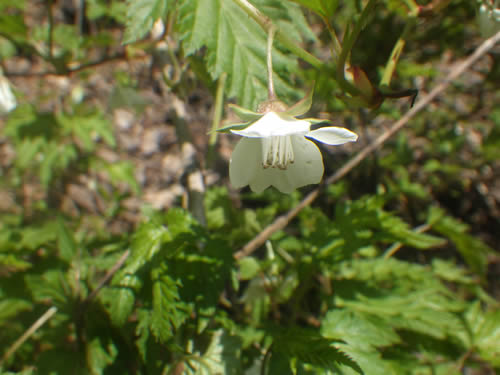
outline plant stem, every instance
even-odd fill
[[[333,56],[337,58],[340,56],[342,50],[342,46],[336,34],[327,17],[323,16],[322,15],[322,19],[326,26],[329,32],[333,42],[332,55]]]
[[[274,87],[273,76],[272,55],[272,51],[273,41],[275,30],[275,29],[272,25],[269,29],[268,33],[267,50],[267,62],[268,84],[268,99],[271,100],[276,99],[276,97]]]

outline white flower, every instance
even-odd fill
[[[0,70],[0,115],[5,114],[11,111],[16,107],[17,103],[15,97],[12,92],[8,81],[2,74]]]
[[[290,193],[297,188],[311,184],[316,184],[320,182],[324,171],[322,155],[318,148],[310,139],[330,145],[339,145],[357,140],[357,135],[347,129],[332,126],[318,127],[316,130],[314,125],[325,122],[317,119],[298,119],[292,116],[297,112],[290,111],[282,112],[271,111],[262,115],[254,122],[240,130],[240,126],[234,126],[229,130],[233,133],[243,136],[235,148],[231,157],[229,174],[231,183],[236,189],[248,185],[255,192],[261,192],[269,186],[273,186],[283,193]]]

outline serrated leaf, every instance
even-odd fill
[[[131,253],[126,266],[123,272],[125,274],[134,274],[143,266],[154,257],[159,250],[163,242],[171,239],[171,235],[165,226],[155,221],[152,221],[141,224],[134,234],[132,240]]]
[[[334,340],[326,338],[314,331],[307,329],[296,327],[291,327],[287,329],[279,329],[273,336],[273,350],[283,354],[291,360],[294,358],[302,362],[307,363],[327,369],[332,369],[336,366],[342,364],[349,367],[361,375],[363,372],[355,361],[334,346]]]
[[[256,108],[257,104],[267,96],[266,45],[267,36],[258,24],[252,19],[232,0],[184,0],[180,8],[179,17],[179,25],[186,54],[190,55],[201,48],[206,47],[207,68],[215,81],[223,72],[228,73],[228,96],[237,97],[242,106],[248,108]],[[275,73],[293,70],[296,66],[296,60],[293,56],[284,54],[274,48],[273,55],[273,66]],[[278,94],[290,94],[294,90],[276,73],[274,79],[275,87]]]
[[[154,22],[158,19],[164,19],[168,9],[168,4],[167,0],[127,0],[127,26],[124,37],[124,43],[130,43],[142,38],[145,34],[149,32],[153,26]]]
[[[493,252],[493,250],[479,239],[467,234],[468,226],[462,222],[450,216],[445,215],[444,211],[436,207],[432,207],[429,214],[429,222],[433,222],[433,229],[439,233],[449,238],[454,244],[469,266],[477,273],[484,276],[488,262],[487,255]]]
[[[32,309],[32,305],[26,301],[19,299],[7,299],[0,301],[0,325],[3,324],[8,323],[8,320],[15,317],[18,313],[24,311]]]
[[[371,317],[366,315],[343,309],[337,309],[328,312],[322,324],[321,332],[323,336],[333,339],[338,339],[346,341],[349,345],[361,348],[367,350],[372,350],[376,347],[380,347],[389,346],[399,342],[400,340],[394,329],[382,320],[376,317]]]
[[[467,343],[478,351],[482,358],[490,362],[494,366],[500,366],[500,310],[492,310],[484,313],[481,308],[481,307],[478,301],[477,303],[473,304],[465,316],[472,337],[470,341],[466,340]]]
[[[58,308],[66,308],[68,303],[68,292],[70,289],[63,273],[57,270],[50,270],[41,275],[28,275],[25,277],[25,281],[33,296],[33,299],[38,302],[47,302],[47,299]]]
[[[135,301],[135,296],[132,289],[125,287],[115,287],[107,288],[101,291],[100,298],[105,304],[109,306],[107,309],[111,318],[111,319],[116,326],[122,326],[127,320],[133,310]]]
[[[237,338],[228,335],[224,330],[220,329],[213,334],[209,345],[205,352],[200,356],[191,356],[184,367],[184,374],[189,375],[238,374],[242,373],[240,357],[241,343]]]
[[[152,306],[150,326],[151,331],[155,337],[164,342],[173,336],[173,330],[181,324],[185,317],[179,309],[179,300],[178,287],[176,282],[166,275],[161,275],[153,282],[152,299]]]
[[[116,358],[118,354],[118,348],[111,342],[107,343],[103,342],[102,343],[103,339],[96,337],[88,344],[87,349],[87,356],[88,364],[91,370],[91,374],[102,375],[106,367],[113,363]]]

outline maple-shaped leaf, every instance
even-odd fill
[[[267,91],[267,78],[266,51],[267,35],[257,23],[245,13],[234,0],[184,0],[180,7],[178,23],[186,55],[191,55],[202,48],[206,48],[205,55],[208,70],[215,80],[224,72],[228,74],[229,81],[228,96],[238,98],[241,105],[247,108],[255,108],[258,102],[266,99]],[[290,95],[295,91],[288,82],[279,74],[292,71],[297,68],[297,59],[292,55],[273,48],[273,55],[274,83],[278,95]],[[269,12],[269,5],[266,13],[277,17],[283,14],[282,9],[276,13]],[[296,4],[288,4],[296,11],[292,15],[297,14]],[[287,20],[272,20],[277,24],[281,24]]]

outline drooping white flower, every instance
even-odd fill
[[[231,183],[236,189],[248,185],[255,192],[261,192],[269,186],[273,186],[283,193],[290,193],[297,188],[311,184],[316,184],[320,182],[324,171],[322,155],[317,146],[310,140],[315,140],[330,145],[339,145],[357,140],[356,134],[344,128],[329,126],[322,126],[326,121],[317,119],[298,119],[294,116],[304,113],[310,108],[311,98],[305,98],[303,102],[283,112],[271,111],[264,113],[256,113],[237,107],[237,113],[242,117],[254,120],[247,123],[223,128],[243,137],[236,146],[231,157],[229,174]]]
[[[7,80],[0,70],[0,114],[6,114],[14,109],[17,105],[16,99],[10,87],[8,80]]]

